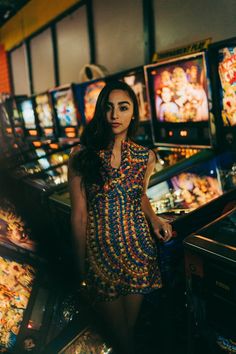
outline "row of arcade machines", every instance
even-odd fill
[[[0,107],[1,117],[1,129],[4,140],[1,141],[2,152],[1,157],[1,172],[8,181],[8,185],[9,197],[31,221],[31,226],[38,235],[43,234],[43,228],[37,227],[37,220],[40,216],[40,211],[41,203],[36,200],[32,209],[28,202],[31,198],[30,194],[30,188],[27,188],[29,181],[29,187],[33,177],[38,179],[36,185],[39,190],[46,185],[48,190],[51,186],[56,188],[59,185],[66,184],[67,178],[67,163],[71,147],[79,142],[76,132],[73,136],[66,138],[62,130],[57,129],[52,108],[49,102],[49,94],[43,94],[34,97],[34,99],[23,96],[9,97],[5,97]],[[40,121],[40,125],[36,122]]]
[[[79,142],[79,120],[75,127],[67,132],[63,128],[63,124],[57,124],[56,114],[63,113],[70,118],[70,114],[78,114],[65,107],[60,108],[60,101],[55,108],[50,101],[50,95],[46,93],[30,98],[23,96],[12,97],[7,95],[1,97],[0,108],[0,239],[0,298],[0,351],[8,351],[14,353],[24,353],[32,350],[38,352],[59,333],[78,312],[77,303],[73,298],[73,292],[70,288],[70,281],[63,289],[57,277],[58,270],[49,257],[46,241],[49,232],[40,226],[42,202],[37,199],[33,205],[28,203],[35,196],[30,194],[30,189],[25,181],[31,177],[37,178],[38,191],[43,186],[55,188],[60,185],[66,185],[67,177],[67,161],[71,147]],[[72,276],[70,272],[67,279]]]
[[[184,298],[185,286],[183,241],[185,237],[225,214],[234,208],[236,199],[236,157],[235,148],[236,86],[235,65],[236,39],[232,39],[217,43],[210,47],[208,53],[203,52],[175,58],[144,67],[150,120],[146,122],[146,128],[150,123],[152,136],[157,156],[156,170],[151,179],[147,193],[154,209],[158,215],[170,221],[174,229],[177,233],[177,237],[165,244],[159,245],[160,265],[165,288],[177,297],[180,292],[180,311],[184,312],[186,299]],[[71,251],[67,244],[70,236],[70,202],[68,190],[62,189],[49,197],[50,209],[62,255],[66,265],[71,256]],[[48,353],[53,349],[58,353],[69,352],[83,343],[83,331],[77,330],[75,325],[74,333],[53,342],[48,347]],[[142,137],[137,141],[141,143]],[[178,334],[183,337],[183,332]]]
[[[57,265],[50,260],[46,242],[47,230],[40,227],[41,221],[41,210],[43,206],[38,199],[34,205],[35,209],[30,210],[32,204],[28,206],[28,200],[31,200],[30,191],[22,180],[35,175],[47,186],[51,184],[54,186],[62,184],[66,185],[67,175],[67,170],[66,166],[71,146],[78,143],[78,134],[66,137],[56,127],[49,102],[49,96],[46,94],[35,97],[35,105],[33,110],[28,104],[28,98],[24,96],[12,97],[7,96],[3,97],[0,105],[0,187],[0,292],[0,351],[5,351],[13,353],[38,352],[60,332],[78,313],[78,304],[73,297],[73,291],[70,287],[71,281],[63,288],[57,278],[58,272]],[[42,123],[41,132],[35,122],[37,113],[41,119]],[[71,273],[66,278],[73,277]],[[35,124],[29,124],[30,120]],[[48,124],[48,120],[54,124]],[[46,241],[42,244],[42,240]]]
[[[172,59],[123,73],[123,79],[134,88],[138,98],[140,108],[141,124],[137,142],[152,147],[154,143],[158,159],[155,173],[151,179],[148,194],[152,204],[158,214],[172,221],[179,237],[160,247],[160,256],[163,275],[166,284],[172,286],[176,280],[172,270],[183,256],[182,241],[185,236],[201,227],[224,212],[235,199],[235,154],[232,150],[235,143],[235,111],[236,103],[232,95],[235,84],[235,75],[231,75],[234,67],[234,51],[236,39],[213,45],[210,51],[210,65],[205,52]],[[71,265],[71,249],[68,245],[70,238],[70,204],[66,181],[55,183],[49,183],[44,174],[55,169],[45,153],[44,157],[39,151],[38,159],[33,162],[38,163],[40,159],[46,157],[47,162],[42,159],[38,165],[48,166],[42,170],[34,171],[34,165],[30,167],[26,163],[13,171],[19,188],[19,181],[25,181],[21,184],[26,205],[33,205],[31,212],[36,224],[42,224],[42,219],[49,218],[54,231],[54,236],[52,241],[63,264]],[[73,110],[72,105],[78,104],[76,112],[80,112],[81,122],[86,124],[92,117],[97,96],[107,79],[101,79],[82,84],[53,90],[50,94],[57,109],[57,125],[59,121],[65,133],[72,132],[71,128],[78,122],[78,117],[74,120],[70,114]],[[212,150],[221,133],[221,143],[227,151],[218,155]],[[34,127],[29,124],[29,114],[27,126],[29,131]],[[42,207],[51,213],[46,216],[43,212]],[[39,231],[47,235],[44,227]],[[209,76],[213,85],[211,91]],[[32,172],[30,177],[28,172],[32,167]],[[48,237],[45,244],[50,242]],[[42,195],[47,197],[42,199]]]

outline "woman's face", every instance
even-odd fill
[[[122,135],[126,136],[134,111],[134,106],[129,94],[125,91],[117,89],[112,91],[109,96],[106,109],[106,115],[108,123],[110,124],[114,135]]]

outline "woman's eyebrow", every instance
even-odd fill
[[[124,104],[129,104],[130,106],[130,102],[128,101],[122,101],[118,102],[119,105]]]
[[[118,105],[127,104],[129,105],[132,104],[128,101],[120,101],[119,103],[118,101]],[[109,105],[113,105],[111,106],[115,105],[113,103],[108,101],[107,104]]]

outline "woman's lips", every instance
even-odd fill
[[[113,127],[117,127],[121,125],[120,123],[112,123],[111,126]]]

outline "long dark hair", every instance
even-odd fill
[[[108,149],[114,137],[110,124],[108,124],[106,114],[107,103],[109,98],[110,93],[114,90],[121,90],[127,92],[133,103],[133,115],[134,119],[131,120],[129,128],[128,127],[127,138],[131,139],[134,137],[138,127],[139,119],[139,111],[137,99],[135,94],[131,87],[122,81],[112,81],[107,83],[101,91],[98,97],[93,118],[86,126],[81,136],[81,143],[83,147],[78,153],[74,155],[72,162],[72,167],[76,173],[82,177],[82,183],[94,184],[92,183],[103,184],[102,173],[101,175],[102,164],[98,152],[99,150]]]

